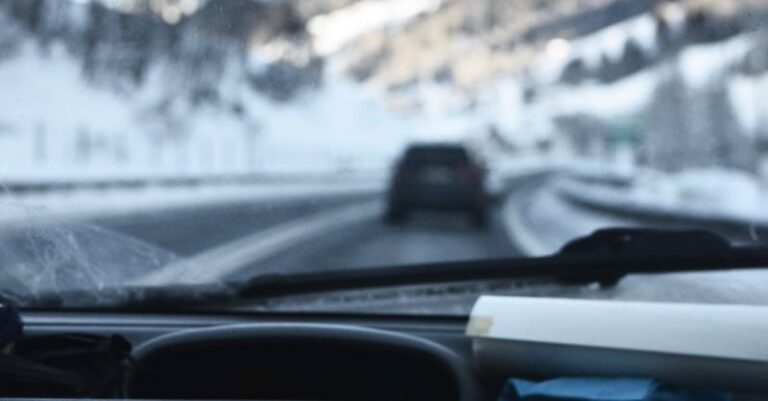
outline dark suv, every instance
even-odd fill
[[[425,209],[468,212],[478,226],[485,226],[487,218],[487,198],[485,188],[485,170],[477,161],[473,159],[465,147],[451,144],[431,144],[427,145],[411,145],[396,165],[390,183],[386,221],[392,223],[404,222],[412,210]]]

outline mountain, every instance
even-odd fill
[[[685,126],[692,132],[676,132],[673,136],[687,137],[713,136],[712,143],[693,153],[691,145],[663,143],[660,148],[691,150],[688,162],[680,150],[661,158],[637,154],[637,159],[657,160],[660,167],[721,165],[754,169],[755,153],[738,151],[754,145],[752,137],[761,137],[750,101],[744,100],[746,82],[757,83],[768,69],[768,41],[763,33],[768,15],[768,4],[760,0],[733,1],[713,0],[555,0],[544,2],[533,0],[469,0],[411,1],[406,4],[422,4],[422,9],[407,20],[374,24],[340,46],[328,58],[329,62],[363,84],[381,88],[390,107],[406,114],[427,116],[426,129],[484,138],[502,136],[519,145],[548,148],[539,143],[570,135],[577,124],[560,124],[564,121],[591,121],[602,125],[607,136],[630,127],[634,137],[648,131],[647,141],[655,141],[653,133],[675,131],[673,122],[662,115],[666,110],[654,106],[654,97],[675,90],[668,70],[677,70],[684,81],[686,105],[677,111],[693,121]],[[365,3],[404,8],[405,1],[359,1],[325,14],[342,16],[345,9],[362,9]],[[360,18],[360,14],[348,13],[347,20],[337,19],[336,26]],[[718,99],[725,92],[730,100]],[[675,164],[658,161],[667,158]]]
[[[19,177],[58,174],[187,174],[381,167],[410,139],[470,137],[480,141],[506,141],[513,150],[551,149],[546,143],[580,135],[573,126],[602,127],[589,137],[609,137],[615,126],[638,126],[637,120],[653,121],[656,133],[674,128],[673,120],[663,116],[664,110],[648,106],[654,97],[668,92],[673,69],[687,81],[712,81],[686,91],[695,115],[724,117],[728,124],[689,124],[685,127],[718,126],[738,133],[737,142],[725,137],[702,151],[705,159],[732,160],[716,147],[741,148],[744,135],[762,138],[745,96],[731,96],[739,79],[759,81],[768,67],[768,41],[757,36],[768,12],[763,0],[722,1],[716,0],[308,0],[112,0],[106,1],[0,0],[0,82],[0,141],[7,153],[0,175]],[[719,102],[711,97],[728,92],[732,102]],[[741,167],[752,162],[728,161]]]
[[[494,79],[500,75],[521,73],[532,60],[540,46],[553,37],[573,38],[585,35],[618,21],[624,20],[651,9],[654,0],[590,0],[541,2],[534,0],[507,1],[503,0],[476,1],[470,0],[444,0],[434,11],[421,15],[394,32],[390,30],[368,33],[346,49],[349,54],[347,68],[357,79],[374,81],[392,88],[402,87],[414,82],[426,80],[447,81],[462,87],[469,87]]]

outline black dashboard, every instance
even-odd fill
[[[474,369],[471,358],[471,341],[464,333],[466,322],[465,318],[398,318],[343,315],[306,315],[272,314],[211,316],[201,315],[158,315],[79,313],[34,313],[26,316],[26,334],[33,335],[72,332],[110,335],[119,334],[127,338],[134,347],[132,372],[121,391],[126,398],[143,399],[361,400],[468,400],[493,399],[502,383],[483,383]]]
[[[25,313],[25,336],[70,333],[124,336],[133,347],[131,372],[116,393],[127,399],[246,400],[456,400],[496,400],[508,376],[494,375],[475,366],[472,339],[465,334],[468,318],[448,317],[260,313],[240,314],[121,314],[85,312]],[[733,394],[734,401],[749,401],[767,399],[765,395]],[[1,392],[0,400],[11,400]],[[524,377],[535,380],[546,377]]]

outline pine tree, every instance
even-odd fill
[[[94,74],[96,67],[98,55],[98,46],[104,31],[105,17],[106,11],[103,5],[96,1],[89,3],[87,24],[83,37],[83,72],[86,77],[92,78]]]
[[[640,152],[642,158],[651,166],[662,170],[675,171],[686,167],[690,153],[689,134],[692,122],[689,120],[690,94],[676,63],[670,62],[665,65],[666,71],[666,76],[657,86],[655,90],[647,112],[645,134]]]
[[[622,60],[622,75],[627,76],[639,71],[647,66],[649,60],[645,53],[635,40],[630,39],[626,43],[623,51]]]
[[[718,77],[705,89],[705,112],[702,117],[708,119],[708,133],[711,137],[713,158],[716,165],[732,168],[749,169],[754,165],[756,156],[750,142],[736,118],[728,94],[723,77]]]

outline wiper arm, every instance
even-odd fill
[[[714,255],[725,253],[730,253],[735,250],[727,240],[720,236],[709,231],[700,229],[676,230],[648,229],[644,228],[610,228],[596,231],[590,235],[572,240],[563,246],[558,254],[562,255],[582,253],[610,257],[614,255],[623,258],[641,258],[650,253],[667,260],[694,255],[701,257],[705,256],[703,252]],[[564,278],[563,281],[576,283],[597,282],[602,286],[607,287],[614,286],[627,273],[618,271],[604,274],[584,274],[574,278]]]
[[[414,266],[402,266],[333,271],[262,275],[240,284],[238,294],[240,298],[263,298],[329,291],[395,286],[503,279],[547,278],[574,282],[595,281],[609,284],[630,273],[652,273],[757,268],[768,268],[768,247],[733,247],[724,239],[710,232],[701,230],[607,229],[597,231],[590,236],[579,238],[567,244],[555,255],[535,258],[448,262],[425,264]]]
[[[717,253],[729,252],[735,248],[724,238],[710,231],[699,229],[675,230],[636,228],[609,228],[596,231],[590,235],[572,240],[562,247],[558,254],[588,253],[592,252],[613,253],[626,256],[633,255],[641,255],[651,253],[669,256],[698,254],[702,252]]]

